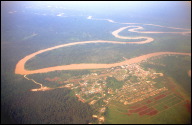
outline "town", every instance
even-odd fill
[[[154,80],[157,78],[162,77],[165,75],[162,73],[158,73],[154,71],[156,70],[151,69],[145,70],[141,67],[139,63],[134,63],[136,64],[118,66],[108,69],[100,70],[100,72],[93,72],[89,74],[82,75],[81,77],[77,76],[69,79],[65,81],[66,85],[59,87],[61,88],[65,87],[73,91],[80,102],[87,103],[95,109],[95,113],[92,117],[98,120],[98,123],[103,123],[105,119],[104,114],[106,111],[107,105],[109,105],[112,100],[118,101],[119,102],[125,105],[133,104],[135,103],[156,95],[160,93],[169,90],[164,86],[160,87],[156,87],[155,84],[158,83]]]

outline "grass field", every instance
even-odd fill
[[[189,99],[184,90],[184,89],[169,77],[166,77],[172,82],[169,86],[169,83],[168,86],[173,88],[169,88],[169,90],[160,93],[156,95],[136,103],[129,105],[125,105],[119,102],[115,101],[111,101],[107,110],[105,123],[108,124],[160,124],[182,124],[191,123],[190,102],[191,101],[186,101]]]
[[[125,110],[125,107],[121,108],[119,106],[109,105],[108,111],[107,112],[106,119],[105,123],[108,124],[183,124],[190,123],[191,119],[190,117],[190,113],[189,113],[184,105],[185,105],[185,101],[181,100],[177,98],[173,98],[175,99],[165,104],[169,107],[165,110],[165,109],[164,105],[160,104],[159,104],[153,107],[155,108],[160,112],[153,116],[144,115],[142,116],[136,113],[132,114],[131,115],[127,113],[127,110]]]

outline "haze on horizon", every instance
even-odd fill
[[[75,11],[82,15],[87,15],[110,18],[114,18],[119,17],[116,19],[121,18],[134,18],[134,20],[139,22],[140,21],[148,19],[154,23],[159,20],[164,22],[166,25],[166,23],[171,24],[173,20],[173,25],[185,24],[187,26],[191,26],[191,21],[190,23],[191,15],[191,2],[183,1],[174,1],[176,2],[168,1],[47,1],[43,2],[39,1],[7,1],[3,1],[1,5],[1,7],[5,7],[5,9],[15,10],[14,9],[14,8],[18,9],[22,8],[20,9],[28,8],[29,13],[30,12],[43,10],[43,12],[47,12],[48,13],[53,11],[57,11],[61,9],[64,11],[68,9],[74,11]],[[2,11],[4,10],[3,8]]]

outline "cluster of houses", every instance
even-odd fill
[[[73,90],[80,101],[84,103],[88,103],[89,105],[94,106],[101,99],[104,104],[98,106],[97,109],[99,113],[92,116],[95,118],[97,118],[99,123],[103,123],[104,122],[104,118],[103,113],[106,112],[106,107],[110,102],[111,100],[115,100],[120,102],[124,104],[125,105],[136,103],[136,102],[141,101],[151,96],[153,96],[168,89],[164,87],[158,89],[154,87],[155,82],[151,80],[163,76],[163,73],[157,73],[153,70],[146,71],[138,64],[129,64],[131,65],[126,65],[115,67],[109,69],[105,69],[98,73],[92,73],[84,75],[79,79],[79,75],[76,80],[75,78],[76,83],[70,83],[65,85],[65,88],[66,87]],[[107,88],[106,85],[107,84],[106,80],[108,76],[116,78],[119,81],[123,81],[124,85],[120,89],[116,89],[114,90],[110,88]],[[128,79],[129,76],[133,77],[133,76],[137,79],[135,82]],[[151,78],[150,80],[147,78]]]

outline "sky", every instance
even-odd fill
[[[142,22],[142,21],[146,22],[151,23],[161,22],[175,25],[180,24],[186,24],[188,27],[191,23],[191,2],[183,1],[44,1],[21,1],[13,1],[9,2],[4,1],[6,2],[0,2],[3,4],[0,6],[5,6],[6,9],[14,10],[15,9],[22,9],[27,8],[31,10],[29,11],[43,10],[47,12],[48,13],[52,11],[56,11],[62,9],[64,13],[67,10],[75,11],[80,14],[88,16],[90,15],[92,16],[104,18],[111,18],[115,20],[118,20],[123,19],[129,21],[137,21]],[[134,19],[129,19],[129,18],[133,18]]]

